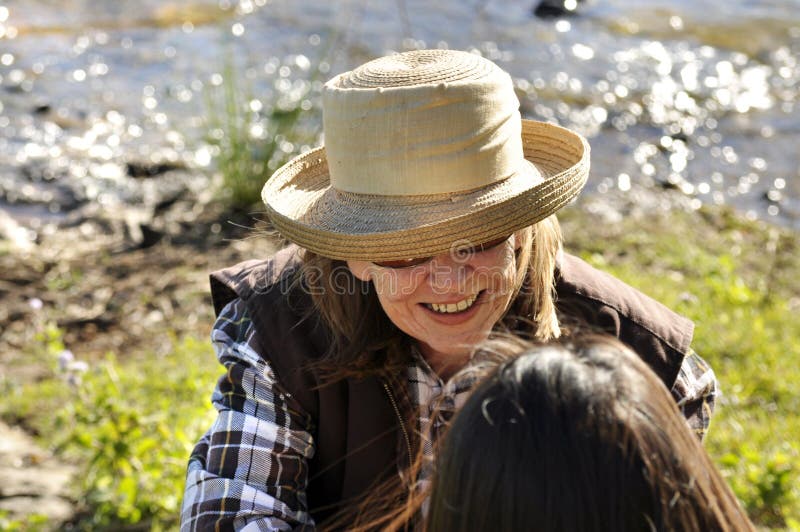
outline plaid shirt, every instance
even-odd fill
[[[197,444],[189,460],[181,518],[181,531],[210,530],[309,530],[314,528],[314,521],[308,511],[305,493],[308,474],[308,462],[314,455],[314,421],[282,386],[268,364],[254,349],[256,333],[242,301],[236,298],[221,312],[212,331],[212,341],[219,360],[228,370],[220,379],[212,396],[212,402],[218,411],[217,420]],[[418,433],[436,435],[449,418],[464,402],[477,377],[467,372],[444,383],[418,354],[407,375],[409,396],[418,413]],[[683,362],[672,394],[692,429],[702,438],[707,430],[717,394],[717,384],[713,371],[696,353],[690,352]],[[423,454],[432,456],[431,439],[423,439]],[[430,471],[424,467],[421,481],[427,482]]]

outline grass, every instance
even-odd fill
[[[60,458],[78,465],[81,473],[76,478],[74,495],[79,513],[75,527],[79,530],[103,530],[138,529],[161,530],[177,528],[186,465],[189,454],[196,441],[213,420],[215,414],[208,401],[214,382],[221,372],[207,341],[188,338],[175,342],[169,356],[145,353],[121,362],[112,354],[84,369],[80,361],[64,362],[60,330],[47,325],[33,348],[36,355],[49,363],[51,369],[48,377],[33,383],[0,382],[5,398],[0,414],[6,421],[20,423],[33,433]],[[48,523],[39,515],[16,520],[0,516],[1,529],[48,529]]]
[[[212,134],[207,141],[220,150],[216,160],[222,179],[222,187],[232,208],[237,209],[248,209],[259,202],[261,188],[269,176],[285,157],[278,159],[280,143],[285,131],[291,129],[299,116],[300,108],[273,111],[274,120],[267,121],[273,128],[268,138],[260,139],[253,135],[254,128],[260,127],[258,113],[248,107],[253,98],[239,88],[239,77],[233,64],[233,60],[229,58],[223,68],[223,83],[213,87],[207,92],[208,124]]]
[[[604,223],[586,210],[572,206],[561,217],[569,249],[697,321],[694,348],[714,367],[723,391],[705,445],[755,522],[763,529],[800,529],[800,319],[800,264],[796,234],[757,222],[745,222],[723,209],[634,216],[615,223]],[[169,356],[138,352],[121,361],[111,355],[83,372],[58,369],[57,358],[64,348],[58,329],[45,324],[34,342],[20,356],[36,356],[50,366],[48,377],[35,382],[0,381],[5,400],[0,407],[0,416],[11,422],[22,423],[61,457],[75,462],[82,469],[75,498],[82,502],[84,512],[77,529],[100,530],[136,526],[155,530],[176,528],[186,461],[193,444],[213,419],[207,398],[220,372],[206,338],[176,340]]]
[[[709,209],[694,213],[674,213],[627,219],[611,225],[601,224],[573,210],[561,217],[569,246],[593,264],[612,273],[694,320],[697,325],[693,346],[714,368],[723,391],[705,445],[753,520],[762,527],[800,530],[800,339],[800,320],[795,319],[800,307],[800,261],[797,234],[758,222],[744,222],[725,209]]]
[[[261,202],[261,189],[272,173],[293,156],[315,143],[320,118],[311,101],[313,84],[320,71],[315,68],[309,74],[310,80],[296,79],[291,83],[281,78],[272,89],[260,98],[254,96],[254,90],[229,51],[222,64],[220,82],[216,85],[212,83],[206,92],[207,123],[210,133],[206,141],[216,150],[215,162],[222,179],[221,190],[232,210],[246,211]]]

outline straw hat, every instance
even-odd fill
[[[430,256],[448,251],[454,243],[478,243],[495,239],[542,220],[572,200],[584,186],[589,170],[589,145],[582,136],[556,125],[521,119],[511,77],[489,60],[470,53],[446,50],[421,50],[379,58],[329,80],[324,87],[322,98],[325,145],[293,159],[275,172],[263,188],[262,197],[273,225],[288,239],[313,252],[336,259],[393,260]]]

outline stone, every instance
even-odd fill
[[[69,496],[69,486],[75,474],[75,467],[59,462],[47,451],[38,446],[32,438],[18,427],[12,427],[0,422],[0,479],[0,510],[7,512],[12,520],[34,515],[47,516],[49,526],[68,521],[75,515],[75,507]]]

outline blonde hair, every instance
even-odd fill
[[[359,280],[352,274],[344,261],[327,258],[306,250],[297,280],[310,295],[313,303],[310,313],[322,321],[331,333],[330,350],[313,365],[323,375],[333,380],[401,370],[410,362],[409,338],[396,327],[384,313],[374,289],[370,283]],[[554,214],[534,225],[520,230],[516,234],[521,243],[516,254],[516,277],[511,303],[505,315],[495,327],[500,331],[520,333],[527,337],[542,341],[558,338],[561,333],[556,313],[554,288],[556,261],[562,243],[560,227]]]

